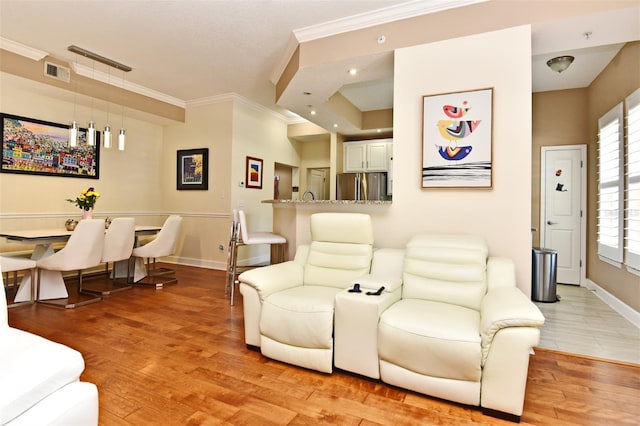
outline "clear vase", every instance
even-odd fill
[[[93,219],[93,209],[85,210],[83,208],[82,213],[82,219]]]

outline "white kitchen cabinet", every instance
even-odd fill
[[[343,171],[346,173],[353,172],[385,172],[389,171],[389,165],[392,154],[392,139],[382,139],[376,140],[350,142],[343,143],[344,157]]]

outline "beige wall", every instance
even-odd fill
[[[491,255],[508,257],[514,260],[517,271],[518,286],[529,296],[531,285],[531,238],[530,229],[531,191],[531,71],[530,30],[529,25],[515,28],[401,49],[395,52],[394,103],[394,196],[392,205],[381,207],[332,207],[336,211],[363,211],[371,214],[374,224],[375,245],[379,247],[404,247],[411,236],[421,232],[469,233],[482,236],[488,243]],[[494,87],[493,156],[493,189],[483,190],[450,189],[444,190],[421,190],[422,110],[422,96],[426,95],[478,89]],[[296,242],[309,242],[308,217],[317,210],[301,205],[297,210],[297,227]],[[447,60],[453,52],[464,52],[464,60],[456,67]],[[291,218],[286,208],[282,208],[282,215],[290,224]]]
[[[585,144],[589,141],[587,123],[587,88],[534,93],[532,100],[532,197],[531,226],[537,230],[532,233],[534,247],[540,245],[540,183],[541,161],[541,147],[546,146]]]
[[[183,215],[183,241],[179,255],[181,263],[223,269],[226,262],[227,253],[226,248],[229,238],[230,208],[230,184],[233,101],[229,99],[224,101],[202,106],[187,108],[185,124],[165,126],[163,139],[162,180],[158,186],[162,188],[164,210],[168,213],[177,213]],[[177,150],[209,148],[209,186],[207,191],[197,190],[176,190]],[[223,249],[219,250],[219,245],[224,245]]]
[[[261,202],[273,198],[273,182],[275,171],[275,163],[287,164],[296,167],[300,167],[299,142],[287,138],[287,128],[284,122],[270,113],[241,101],[234,102],[232,139],[231,170],[231,208],[243,208],[247,214],[247,226],[250,231],[271,231],[273,227],[273,213],[271,204]],[[263,160],[263,172],[262,189],[247,188],[245,180],[246,156],[256,157]],[[269,259],[269,246],[243,247],[239,253],[239,262],[262,262]]]
[[[589,212],[587,226],[588,241],[587,250],[587,277],[600,286],[637,311],[640,311],[640,278],[636,275],[629,273],[625,267],[618,268],[600,260],[597,255],[597,218],[595,213],[597,209],[597,142],[597,120],[614,106],[640,87],[640,42],[634,42],[626,45],[591,85],[588,92],[588,102],[589,108],[587,118],[589,143],[588,150],[588,208]]]

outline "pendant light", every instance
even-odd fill
[[[76,120],[76,107],[77,85],[77,74],[74,80],[75,80],[74,101],[73,99],[74,105],[74,109],[73,120],[71,125],[69,129],[69,147],[76,147],[78,140],[78,126]],[[77,64],[77,53],[76,55],[75,60]]]
[[[88,124],[87,135],[87,146],[94,146],[95,142],[96,134],[95,123],[93,119],[93,96],[91,99],[91,118]],[[92,78],[95,82],[95,60],[92,63]]]
[[[123,95],[122,110],[122,126],[119,133],[118,140],[118,149],[122,152],[125,148],[125,139],[124,118],[124,97]],[[124,94],[125,79],[124,75],[124,71],[123,70],[122,85],[123,92]]]
[[[106,124],[104,130],[103,137],[104,135],[104,140],[103,144],[104,148],[109,149],[111,146],[111,128],[109,124],[109,114],[110,100],[108,95],[107,104],[107,117]],[[107,82],[108,86],[108,94],[110,94],[110,88],[111,84],[110,71],[110,66],[108,69],[108,78]]]

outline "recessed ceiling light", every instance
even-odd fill
[[[310,113],[312,115],[316,115],[316,111],[315,110],[311,110]]]
[[[337,122],[336,124],[335,122],[333,125],[334,128],[337,128],[338,126]]]
[[[358,72],[356,68],[352,68],[350,69],[349,69],[348,73],[352,76],[353,76],[357,75],[357,71]]]

